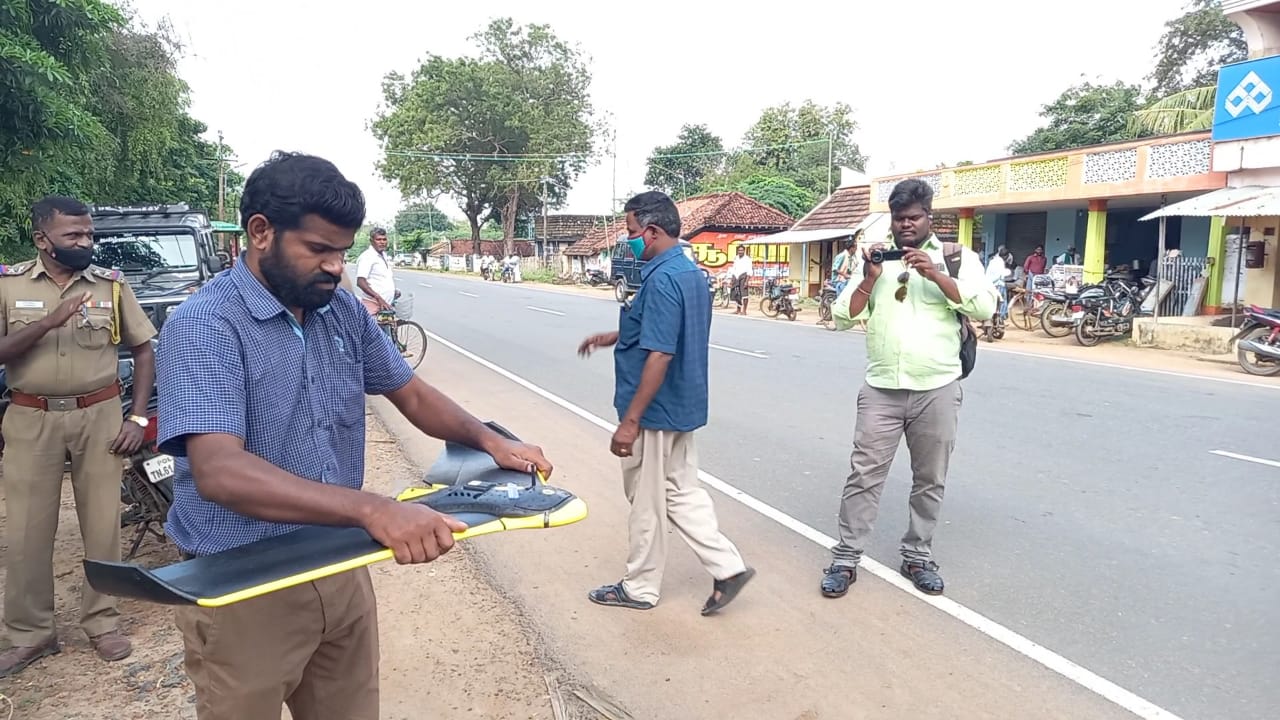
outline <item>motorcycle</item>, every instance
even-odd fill
[[[824,282],[818,298],[819,302],[819,306],[818,310],[819,318],[818,323],[829,330],[835,330],[833,309],[838,293],[835,285],[828,280]]]
[[[501,278],[502,283],[509,283],[514,282],[515,277],[514,274],[514,270],[510,265],[502,267]]]
[[[1251,375],[1272,376],[1280,374],[1280,310],[1251,305],[1245,311],[1244,323],[1232,340],[1236,343],[1238,363],[1243,370]],[[1248,359],[1251,354],[1254,360]]]
[[[798,310],[796,304],[799,294],[799,289],[791,284],[779,285],[775,279],[769,278],[765,281],[764,294],[760,304],[760,310],[766,317],[775,318],[782,315],[795,322]]]
[[[1083,291],[1072,301],[1071,310],[1075,322],[1074,333],[1078,344],[1087,347],[1096,346],[1103,338],[1123,336],[1131,332],[1134,318],[1142,313],[1141,306],[1147,295],[1155,285],[1151,278],[1144,278],[1141,286],[1130,281],[1117,279],[1110,281],[1104,286]]]
[[[608,275],[599,269],[590,268],[586,270],[585,281],[589,286],[594,287],[602,285],[610,285],[612,284]]]

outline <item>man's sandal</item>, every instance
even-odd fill
[[[754,576],[757,572],[752,568],[748,568],[740,573],[724,580],[716,580],[713,585],[713,591],[701,610],[701,614],[705,616],[713,614],[728,605]]]
[[[654,603],[634,599],[627,594],[621,581],[617,583],[596,588],[588,593],[588,598],[593,602],[600,605],[626,608],[640,610],[648,610],[655,607]]]

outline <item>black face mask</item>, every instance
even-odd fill
[[[286,265],[279,253],[279,245],[277,244],[260,260],[259,267],[272,292],[286,308],[298,307],[305,311],[316,310],[330,303],[336,291],[340,278],[322,271],[313,276],[301,278]],[[333,283],[328,287],[322,287],[321,283]]]
[[[85,247],[76,246],[64,247],[52,246],[49,256],[60,264],[74,271],[84,271],[92,262],[94,250],[93,246]]]

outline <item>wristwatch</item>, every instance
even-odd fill
[[[145,417],[141,416],[134,415],[130,415],[127,419],[132,422],[144,428],[148,427],[149,423],[149,419]]]

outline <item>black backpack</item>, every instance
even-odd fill
[[[977,335],[969,318],[960,313],[955,312],[960,324],[959,332],[961,341],[959,355],[962,370],[961,379],[967,378],[975,366],[977,350]],[[943,246],[944,258],[950,278],[957,279],[961,264],[964,247],[958,243],[944,242]]]

